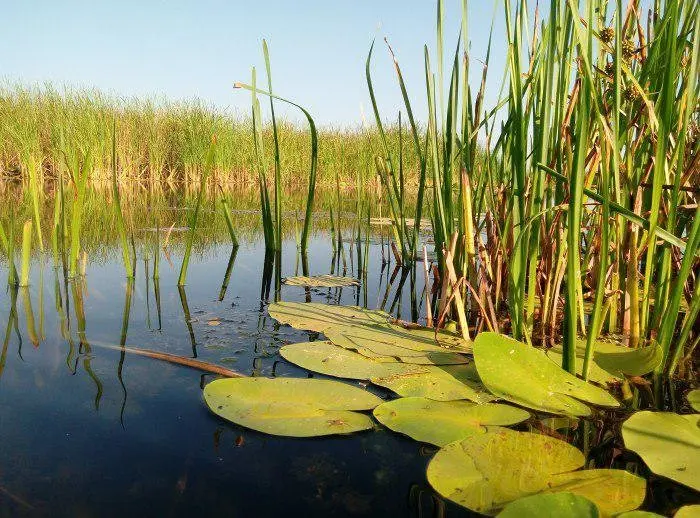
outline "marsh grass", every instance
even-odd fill
[[[175,102],[117,98],[96,90],[58,89],[49,84],[33,87],[6,83],[0,86],[0,117],[4,122],[0,127],[0,177],[22,178],[29,184],[29,165],[36,164],[39,184],[53,178],[63,169],[64,161],[60,145],[60,135],[64,135],[83,148],[92,150],[94,169],[91,173],[92,181],[110,183],[112,174],[111,147],[113,123],[116,131],[118,172],[118,181],[181,182],[196,186],[204,167],[204,161],[211,134],[217,134],[218,150],[210,181],[224,185],[257,185],[254,150],[250,139],[251,117],[223,112],[198,100]],[[318,128],[318,185],[334,185],[336,170],[343,169],[348,174],[341,176],[341,183],[352,185],[356,171],[369,172],[373,158],[366,145],[367,135],[357,126]],[[276,118],[280,155],[280,184],[286,188],[307,185],[310,166],[308,130],[304,126]],[[274,166],[273,125],[265,124],[260,128],[267,153],[266,162]],[[407,149],[404,158],[407,180],[411,186],[417,185],[417,163],[411,149]],[[389,124],[387,131],[388,144],[394,149],[398,146],[398,129]],[[373,182],[374,174],[365,179]]]
[[[496,3],[504,12],[507,59],[501,98],[491,109],[482,106],[491,45],[490,38],[479,89],[474,96],[470,84],[468,1],[462,1],[462,30],[453,56],[445,59],[442,0],[437,1],[436,53],[424,49],[425,82],[424,99],[428,112],[427,128],[417,128],[398,61],[388,43],[418,158],[420,184],[426,184],[431,199],[425,203],[431,219],[442,284],[437,322],[452,314],[465,327],[463,309],[475,316],[476,329],[506,330],[526,342],[564,340],[563,368],[574,372],[575,342],[583,334],[587,339],[584,374],[586,378],[597,337],[603,332],[622,333],[632,348],[656,339],[665,353],[658,375],[678,366],[670,358],[686,357],[698,341],[689,330],[697,302],[699,234],[698,183],[698,59],[700,51],[700,6],[693,1],[673,0],[655,2],[653,11],[643,14],[639,2],[551,0],[544,18],[524,0]],[[384,145],[374,150],[377,171],[387,194],[398,247],[416,250],[402,214],[400,153]],[[384,136],[369,69],[374,44],[367,58],[366,75],[378,133]],[[484,156],[478,159],[480,137]],[[680,311],[682,300],[691,312]]]

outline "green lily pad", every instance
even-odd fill
[[[674,518],[697,518],[700,514],[700,504],[695,505],[689,505],[681,507],[674,515]]]
[[[688,392],[687,397],[688,402],[693,409],[694,410],[700,412],[700,389],[695,389]]]
[[[436,333],[434,329],[418,327],[409,329],[396,325],[391,324],[380,326],[334,326],[327,329],[324,333],[330,341],[341,347],[356,351],[365,356],[375,359],[386,359],[394,361],[427,365],[441,365],[467,363],[468,359],[462,353],[467,353],[471,351],[470,344],[455,334],[444,332]]]
[[[486,402],[493,399],[480,382],[474,379],[473,370],[460,366],[450,366],[450,370],[430,365],[419,365],[391,362],[382,362],[371,359],[352,351],[337,346],[327,341],[319,341],[286,345],[280,349],[280,354],[287,360],[305,369],[327,375],[342,378],[368,380],[375,384],[389,389],[402,396],[420,396],[441,401],[463,399],[467,399],[478,402]]]
[[[356,278],[331,275],[318,275],[309,277],[303,276],[297,276],[285,278],[282,283],[291,286],[318,287],[337,287],[358,286],[359,282]]]
[[[339,382],[328,380],[284,378],[230,378],[213,381],[204,387],[204,398],[211,411],[223,418],[251,429],[270,434],[284,436],[305,437],[348,433],[373,428],[373,423],[369,416],[352,410],[370,410],[382,402],[380,398],[362,389]]]
[[[556,518],[567,517],[588,518],[598,518],[600,514],[595,504],[582,496],[567,492],[549,493],[538,494],[521,498],[505,506],[503,510],[498,514],[498,518]]]
[[[473,346],[474,359],[480,376],[485,386],[496,396],[529,408],[559,414],[578,416],[590,415],[591,409],[581,401],[596,405],[612,407],[619,406],[618,400],[601,388],[583,381],[560,368],[541,351],[503,335],[490,332],[482,332],[477,337]]]
[[[352,306],[333,306],[315,303],[280,302],[270,305],[269,312],[271,316],[283,323],[289,324],[296,328],[322,332],[335,344],[358,352],[372,359],[428,365],[443,365],[465,363],[469,360],[461,353],[470,352],[470,344],[457,334],[440,331],[436,333],[434,329],[417,326],[408,328],[390,323],[391,316],[383,311],[364,309]]]
[[[630,511],[616,515],[616,518],[663,518],[663,515],[659,515],[659,514],[647,511],[638,510]]]
[[[323,332],[330,327],[341,325],[386,325],[391,316],[386,312],[378,310],[369,310],[353,306],[342,306],[317,303],[283,302],[278,302],[269,305],[268,310],[270,315],[281,323],[290,325],[295,328],[310,331]]]
[[[472,435],[466,439],[451,443],[441,449],[430,462],[427,471],[428,481],[436,491],[446,498],[474,511],[486,514],[494,514],[508,504],[520,498],[544,492],[569,492],[590,499],[604,513],[613,514],[637,508],[645,498],[645,480],[625,471],[609,469],[577,471],[584,463],[584,456],[579,450],[565,442],[543,435],[524,432],[517,432],[504,428],[490,430],[485,433]]]
[[[641,411],[634,414],[623,423],[622,434],[625,446],[637,453],[654,473],[671,479],[679,483],[700,491],[700,425],[700,414],[682,415],[666,412]]]
[[[646,347],[632,348],[605,342],[597,341],[594,344],[594,353],[589,375],[590,380],[601,384],[619,382],[627,376],[642,376],[651,372],[659,365],[663,357],[663,352],[656,342]],[[582,375],[586,344],[586,340],[578,340],[576,344],[576,368],[577,374]],[[546,354],[558,365],[562,364],[563,347],[559,345],[548,350]]]
[[[376,407],[373,412],[375,418],[384,425],[393,430],[407,435],[416,440],[440,446],[462,439],[476,433],[484,433],[487,426],[507,426],[521,422],[529,418],[530,414],[522,409],[502,404],[477,404],[466,401],[435,401],[418,397],[407,397],[384,403]]]

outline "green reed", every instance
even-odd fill
[[[24,224],[23,229],[22,246],[21,272],[19,286],[21,287],[25,287],[29,286],[29,281],[31,265],[31,253],[32,231],[32,220],[27,220]]]
[[[486,76],[491,47],[490,38],[478,92],[471,93],[467,3],[463,0],[461,33],[453,56],[444,56],[443,2],[437,1],[437,52],[424,51],[427,128],[416,125],[397,59],[391,51],[422,177],[432,192],[425,206],[431,219],[443,284],[440,314],[450,293],[463,295],[465,306],[478,310],[477,327],[508,330],[527,342],[564,339],[564,368],[574,372],[577,355],[584,354],[583,378],[588,375],[597,337],[604,332],[622,333],[631,347],[656,339],[666,355],[658,373],[672,373],[697,341],[690,322],[698,311],[696,274],[699,254],[697,194],[700,113],[697,108],[700,8],[694,1],[660,0],[645,19],[634,2],[550,0],[544,19],[524,0],[495,3],[503,11],[508,54],[499,99],[490,109],[484,106]],[[416,250],[402,212],[401,147],[396,154],[383,145],[375,154],[399,248]],[[373,44],[366,63],[366,76],[380,142],[383,131],[370,73]],[[446,280],[451,266],[463,284]],[[585,351],[577,351],[576,342],[585,336]]]
[[[117,147],[116,138],[116,121],[113,121],[112,132],[112,190],[114,213],[122,249],[122,260],[127,278],[134,278],[135,274],[135,264],[133,264],[128,244],[127,233],[122,210],[121,203],[118,180],[118,174],[117,155],[116,151]],[[135,256],[133,262],[135,263]]]
[[[187,273],[192,247],[197,229],[197,224],[204,194],[206,190],[207,180],[209,174],[214,164],[216,148],[216,137],[212,136],[209,148],[206,156],[204,169],[200,177],[200,185],[196,200],[195,209],[189,221],[189,230],[178,280],[178,286],[184,286],[186,283]]]
[[[309,112],[297,103],[276,95],[272,92],[271,71],[267,42],[263,41],[263,52],[265,60],[268,82],[268,92],[257,88],[257,80],[255,66],[252,70],[252,85],[236,82],[233,88],[242,88],[251,91],[253,131],[253,142],[260,194],[260,202],[266,250],[280,252],[281,246],[282,222],[281,163],[277,130],[273,101],[277,100],[298,108],[304,115],[309,126],[310,146],[310,155],[308,179],[308,188],[306,200],[304,224],[299,241],[302,253],[306,252],[313,216],[318,168],[318,134],[315,123]],[[269,97],[273,132],[275,187],[275,210],[274,217],[272,212],[267,181],[262,128],[262,118],[258,94]]]
[[[118,181],[194,182],[202,172],[211,134],[217,134],[218,151],[211,178],[222,184],[256,185],[255,153],[250,141],[252,118],[233,115],[196,99],[180,102],[152,99],[119,98],[94,89],[58,88],[49,84],[34,86],[0,82],[0,118],[5,122],[0,128],[0,176],[28,176],[30,163],[36,163],[40,183],[51,178],[43,172],[62,169],[63,155],[57,135],[70,134],[83,149],[92,149],[94,166],[90,180],[110,183],[112,173],[112,121],[116,121],[117,161],[120,165]],[[366,134],[356,125],[320,127],[318,134],[318,184],[333,185],[335,172],[340,166],[340,148],[345,147],[346,171],[360,170],[373,160],[366,143]],[[296,187],[307,184],[311,158],[308,152],[308,131],[300,125],[280,119],[278,115],[275,120],[280,152],[280,184],[285,187]],[[271,123],[260,127],[268,153],[267,164],[274,165],[274,131]],[[418,161],[410,148],[404,154],[407,178],[414,179],[418,172]],[[398,134],[395,127],[387,127],[386,138],[391,149],[398,150]],[[376,142],[379,135],[372,131],[372,139]],[[344,182],[353,178],[343,177]]]

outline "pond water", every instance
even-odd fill
[[[221,228],[203,228],[191,261],[187,284],[182,291],[176,288],[182,237],[172,232],[171,267],[163,254],[158,287],[151,278],[152,260],[145,246],[150,232],[137,233],[138,268],[135,283],[128,287],[108,218],[98,214],[86,221],[88,258],[84,283],[66,282],[61,268],[55,269],[50,254],[33,258],[30,288],[0,295],[0,332],[3,339],[0,364],[0,516],[365,516],[464,516],[468,513],[438,499],[427,485],[424,471],[431,454],[413,441],[385,430],[321,439],[291,439],[268,436],[228,423],[210,413],[202,400],[202,386],[216,377],[199,371],[102,347],[123,344],[217,363],[250,376],[308,376],[306,372],[280,359],[278,347],[317,336],[278,324],[267,315],[266,305],[274,298],[275,284],[266,262],[262,235],[238,218],[242,240],[235,256]],[[369,246],[366,280],[358,287],[330,289],[281,288],[281,299],[381,306],[406,319],[411,319],[411,275],[398,272],[390,289],[391,268],[382,268],[380,245],[373,239]],[[308,265],[310,274],[330,273],[333,251],[328,230],[318,230],[309,244]],[[284,241],[281,276],[301,273],[296,244],[292,236]],[[346,241],[347,275],[357,275],[357,256]],[[161,226],[177,223],[181,211],[161,211]],[[0,264],[0,285],[6,286],[7,263]],[[232,263],[227,289],[221,292],[228,265]],[[420,275],[415,290],[424,289]]]
[[[209,412],[202,398],[202,386],[217,377],[194,369],[120,351],[120,344],[216,363],[248,376],[312,376],[282,359],[277,352],[282,345],[316,339],[318,335],[280,325],[267,314],[267,306],[275,297],[275,269],[265,254],[255,194],[232,199],[240,245],[234,254],[222,220],[208,201],[203,214],[185,288],[178,290],[177,283],[185,233],[176,230],[186,225],[187,209],[193,200],[185,193],[125,200],[127,222],[133,223],[138,264],[135,282],[127,284],[109,205],[100,193],[90,193],[84,227],[85,277],[81,283],[68,280],[49,253],[33,255],[30,287],[1,293],[0,307],[0,517],[223,516],[353,516],[460,517],[474,514],[438,497],[426,482],[425,468],[436,450],[382,428],[349,436],[312,439],[279,438],[248,430],[223,420]],[[310,274],[344,274],[362,279],[359,287],[311,289],[281,285],[279,295],[282,300],[350,304],[384,309],[401,319],[414,320],[422,318],[423,264],[415,271],[394,269],[394,264],[384,264],[386,231],[375,226],[359,261],[357,245],[344,241],[345,269],[340,255],[335,256],[327,220],[320,213],[316,217],[306,265]],[[572,438],[592,456],[611,459],[612,443],[600,423],[589,423]],[[291,222],[295,213],[286,213],[280,277],[303,273]],[[656,481],[647,508],[663,510],[693,498],[673,484]],[[173,226],[160,260],[160,280],[152,280],[154,221],[165,231]],[[15,193],[16,214],[0,211],[0,218],[22,220],[30,214],[27,199]],[[616,457],[615,466],[641,470],[635,458]],[[345,238],[357,233],[353,215],[343,220]],[[7,286],[8,263],[0,261],[0,286]],[[52,215],[52,203],[48,198],[42,214]]]

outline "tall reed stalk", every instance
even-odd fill
[[[22,248],[22,252],[21,273],[19,285],[21,287],[25,287],[29,286],[29,282],[31,265],[31,254],[32,232],[32,220],[26,220],[23,227]]]
[[[126,228],[122,211],[118,180],[118,176],[116,132],[116,121],[113,121],[112,130],[112,192],[114,213],[120,240],[122,252],[122,260],[127,278],[133,279],[135,275],[135,257],[133,265],[129,248]]]
[[[204,169],[200,177],[200,183],[195,206],[195,209],[190,218],[188,235],[184,254],[178,279],[178,286],[182,287],[186,284],[187,272],[193,244],[197,229],[197,223],[201,208],[202,200],[207,184],[207,178],[212,169],[215,160],[216,144],[216,137],[213,136],[206,156]]]

